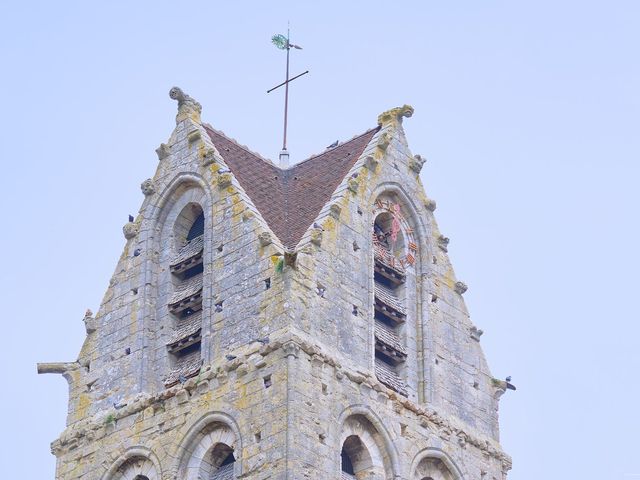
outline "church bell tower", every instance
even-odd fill
[[[39,373],[61,373],[70,385],[67,427],[52,445],[58,480],[343,480],[504,480],[512,463],[499,444],[498,403],[509,384],[491,376],[480,346],[481,331],[471,323],[463,298],[467,286],[456,278],[447,254],[448,239],[440,233],[434,217],[435,202],[426,195],[419,176],[425,159],[410,152],[401,123],[414,113],[409,105],[385,111],[371,129],[288,168],[280,168],[202,121],[200,104],[174,86],[169,95],[178,103],[175,131],[156,150],[159,162],[154,176],[142,182],[143,205],[123,228],[126,243],[97,314],[88,311],[84,318],[87,336],[76,362],[38,364]]]

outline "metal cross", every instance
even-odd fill
[[[290,42],[290,32],[288,28],[286,37],[280,34],[272,36],[272,41],[277,48],[285,50],[287,54],[286,59],[286,77],[285,81],[266,91],[269,93],[284,85],[285,87],[284,123],[283,146],[280,156],[280,160],[283,166],[288,166],[288,162],[289,156],[286,145],[287,143],[287,131],[288,107],[289,83],[294,80],[308,73],[308,70],[289,79],[289,57],[291,48],[293,48],[301,50],[303,48]]]

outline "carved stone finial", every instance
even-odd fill
[[[448,250],[448,245],[450,240],[449,238],[442,235],[440,235],[438,239],[438,244],[439,248],[445,252],[449,251]]]
[[[213,148],[208,148],[203,152],[202,157],[202,166],[206,167],[215,163],[217,159],[216,153],[217,153],[215,149]]]
[[[87,334],[91,334],[97,330],[96,320],[93,316],[93,312],[89,309],[87,309],[84,316],[83,321],[85,325],[85,329]]]
[[[420,173],[423,166],[426,161],[426,158],[424,158],[420,155],[416,155],[409,159],[409,168],[417,174],[419,174]]]
[[[365,160],[365,165],[369,170],[373,172],[377,169],[377,165],[379,164],[379,160],[378,160],[372,156],[367,156]]]
[[[321,228],[314,228],[312,229],[310,238],[311,242],[315,245],[320,246],[322,242],[323,233],[323,229]]]
[[[335,203],[330,206],[330,213],[331,217],[336,218],[334,219],[339,219],[341,214],[341,207]]]
[[[147,179],[141,183],[141,189],[142,193],[146,196],[149,196],[155,193],[155,185],[152,179]]]
[[[226,188],[232,185],[232,181],[233,175],[229,172],[219,173],[217,181],[219,189],[220,188]]]
[[[169,156],[170,154],[170,147],[164,143],[160,143],[162,144],[155,150],[157,154],[159,161],[160,161]]]
[[[395,126],[401,124],[404,116],[408,118],[413,115],[414,111],[413,107],[405,104],[401,107],[397,107],[384,112],[378,116],[378,124],[384,127],[389,124]]]
[[[479,342],[480,338],[483,334],[483,330],[479,329],[475,326],[470,327],[470,335],[472,339]]]
[[[136,223],[132,222],[129,222],[124,225],[123,229],[123,233],[126,239],[129,240],[135,237],[138,233],[138,227]]]
[[[258,237],[259,238],[259,242],[262,247],[266,247],[272,243],[272,237],[270,232],[261,232]]]
[[[190,96],[186,94],[178,87],[173,87],[169,93],[170,98],[178,101],[178,113],[176,117],[176,123],[189,118],[198,123],[200,123],[200,116],[202,108],[200,104]]]
[[[456,292],[457,293],[462,295],[463,294],[467,291],[468,287],[464,282],[458,281],[455,284],[454,288]]]
[[[435,200],[428,198],[425,202],[425,206],[429,211],[433,212],[437,209],[436,208],[437,205]]]
[[[386,132],[384,132],[378,137],[377,146],[382,152],[386,151],[391,141],[391,136]]]
[[[357,194],[358,192],[359,187],[359,183],[357,179],[355,178],[350,178],[348,181],[348,188],[352,193]]]

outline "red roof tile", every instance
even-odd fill
[[[379,127],[370,130],[321,154],[312,157],[286,170],[281,169],[207,125],[204,126],[218,151],[269,226],[286,247],[295,247],[343,179],[362,153]]]

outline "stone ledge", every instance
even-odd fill
[[[189,401],[199,384],[218,377],[226,378],[230,372],[241,368],[246,371],[250,369],[259,370],[257,358],[266,356],[277,351],[282,351],[283,357],[291,348],[291,344],[296,344],[296,351],[309,355],[315,364],[322,363],[334,367],[336,378],[340,379],[346,376],[352,383],[365,385],[392,401],[397,412],[403,409],[416,415],[418,423],[425,428],[433,427],[440,436],[456,436],[465,440],[465,444],[473,446],[483,453],[500,461],[508,471],[511,464],[511,458],[501,450],[496,441],[465,426],[460,425],[460,421],[452,417],[446,418],[431,407],[417,404],[411,400],[403,397],[378,381],[373,373],[343,367],[338,359],[324,352],[321,346],[299,335],[291,333],[284,333],[261,347],[255,346],[237,354],[237,358],[232,361],[220,361],[202,367],[202,371],[198,378],[191,378],[184,383],[153,394],[142,393],[123,401],[127,406],[118,410],[114,408],[101,411],[92,417],[81,420],[67,427],[60,437],[51,444],[51,452],[57,456],[77,446],[83,441],[95,441],[111,433],[108,428],[109,424],[142,411],[153,405],[177,396],[184,397]]]

